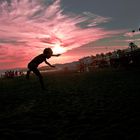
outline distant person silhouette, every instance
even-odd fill
[[[134,42],[130,42],[129,45],[129,46],[131,50],[131,52],[138,48],[138,47]]]
[[[41,86],[42,89],[45,89],[44,85],[43,78],[39,70],[37,69],[38,65],[42,63],[43,62],[44,62],[51,67],[56,67],[52,65],[48,62],[45,60],[51,58],[51,56],[59,56],[62,54],[53,54],[53,52],[51,48],[45,48],[42,54],[39,55],[32,59],[28,64],[28,69],[30,70],[27,71],[26,78],[29,79],[30,72],[33,71],[35,74],[39,79]]]

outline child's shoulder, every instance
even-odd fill
[[[40,54],[35,57],[36,59],[43,58],[44,58],[44,55],[42,54]]]
[[[38,57],[44,57],[44,54],[39,54]]]

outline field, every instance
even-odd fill
[[[23,140],[31,139],[35,138],[40,140],[42,139],[71,140],[79,140],[83,139],[92,140],[102,140],[110,138],[113,140],[117,140],[121,137],[123,140],[136,139],[140,139],[140,119],[139,115],[140,109],[140,70],[115,70],[109,69],[107,70],[97,70],[92,72],[86,73],[66,72],[46,73],[43,75],[46,87],[46,90],[41,90],[37,79],[33,74],[30,78],[30,80],[26,80],[24,76],[12,79],[0,79],[0,140],[16,140],[14,139]]]

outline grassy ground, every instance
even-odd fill
[[[88,73],[72,73],[74,72],[64,73],[61,72],[45,74],[43,75],[46,87],[46,91],[42,91],[36,77],[32,76],[29,81],[22,77],[11,79],[1,79],[0,82],[0,139],[3,140],[11,139],[25,140],[33,138],[41,139],[72,140],[79,140],[83,139],[94,140],[111,138],[113,140],[117,140],[121,137],[123,140],[134,139],[140,139],[140,132],[139,134],[140,126],[139,120],[140,104],[140,70],[112,70],[100,70]]]

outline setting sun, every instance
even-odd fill
[[[51,49],[53,49],[53,53],[56,54],[60,54],[66,52],[66,50],[63,46],[62,48],[59,44],[57,44]]]

